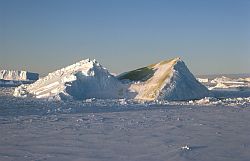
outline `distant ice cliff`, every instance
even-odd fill
[[[0,70],[0,79],[5,80],[11,80],[20,81],[33,80],[37,80],[39,79],[39,75],[38,73],[34,73],[25,71],[7,70]]]

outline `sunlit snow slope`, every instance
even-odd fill
[[[164,61],[141,68],[128,72],[122,74],[118,76],[118,79],[123,80],[131,80],[131,84],[128,89],[136,94],[135,99],[146,100],[154,100],[158,99],[171,100],[180,100],[197,99],[202,98],[209,95],[208,89],[203,85],[199,82],[196,79],[193,75],[188,69],[184,62],[180,58],[177,58],[165,61]]]
[[[29,96],[30,97],[42,98],[71,99],[71,98],[75,99],[98,98],[119,98],[123,96],[123,86],[120,82],[95,60],[92,61],[88,59],[86,59],[62,69],[56,71],[41,79],[30,85],[22,85],[15,89],[14,96],[25,97]]]

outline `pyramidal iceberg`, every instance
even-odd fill
[[[108,72],[108,70],[103,67],[95,60],[86,59],[69,66],[48,74],[46,77],[40,79],[34,83],[30,85],[22,85],[16,88],[14,92],[14,96],[21,97],[30,97],[52,99],[57,99],[61,100],[68,99],[77,99],[98,98],[102,99],[109,98],[118,98],[123,97],[123,86],[121,82],[116,78]]]
[[[124,82],[130,81],[129,91],[137,94],[133,97],[136,99],[145,100],[182,100],[199,99],[205,97],[209,95],[208,89],[203,85],[199,82],[196,79],[193,75],[188,69],[184,62],[178,57],[170,60],[164,61],[141,68],[128,72],[126,72],[116,77],[120,80],[124,80]]]
[[[199,82],[196,79],[188,69],[184,62],[178,58],[164,61],[121,74],[115,77],[111,74],[95,60],[86,59],[64,68],[51,73],[32,84],[28,85],[21,85],[15,89],[14,96],[21,97],[30,97],[52,99],[58,99],[62,100],[69,99],[75,99],[79,100],[91,98],[107,99],[110,98],[121,98],[143,100],[151,101],[154,100],[182,100],[199,99],[208,96],[209,93],[207,88]]]

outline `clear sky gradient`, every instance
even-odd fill
[[[179,56],[185,61],[191,71],[196,74],[239,73],[250,73],[250,0],[0,0],[0,68],[26,70],[37,72],[43,75],[60,68],[86,58],[97,59],[102,65],[106,67],[112,72],[118,73],[167,59]]]

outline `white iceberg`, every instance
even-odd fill
[[[48,74],[48,76],[40,79],[34,83],[30,85],[21,85],[15,89],[14,96],[23,97],[28,97],[45,98],[52,99],[50,98],[61,99],[79,99],[98,98],[102,99],[109,98],[119,98],[123,97],[123,92],[124,92],[122,83],[109,73],[108,70],[103,67],[95,60],[91,61],[90,59],[86,59],[64,68]]]
[[[124,73],[116,77],[111,74],[95,60],[92,61],[88,59],[79,62],[54,72],[30,85],[21,85],[15,89],[14,96],[21,97],[30,97],[51,99],[77,99],[79,100],[92,98],[105,99],[121,98],[130,99],[145,100],[149,101],[154,100],[180,100],[199,99],[208,95],[208,90],[205,86],[198,82],[180,58],[176,58],[166,61],[164,61],[154,64],[132,71]]]

